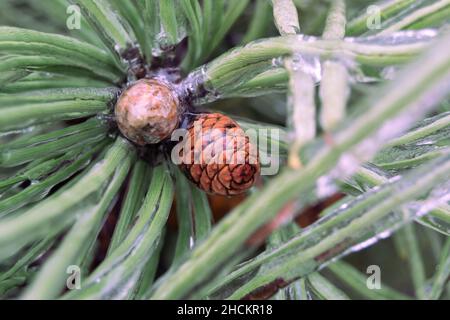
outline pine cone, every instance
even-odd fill
[[[220,195],[235,195],[243,193],[253,185],[260,173],[260,166],[257,148],[251,144],[249,138],[234,120],[224,115],[218,113],[198,115],[188,127],[183,142],[183,150],[179,153],[181,161],[180,167],[188,178],[204,191]]]
[[[115,108],[115,115],[118,126],[123,135],[138,145],[155,144],[169,137],[173,131],[179,124],[179,117],[181,112],[179,101],[172,88],[167,84],[156,79],[141,79],[134,83],[123,92],[119,98]]]

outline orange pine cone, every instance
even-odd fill
[[[179,154],[181,161],[180,166],[188,178],[205,192],[228,196],[240,194],[251,188],[260,173],[260,166],[257,148],[251,144],[249,138],[234,120],[224,115],[217,113],[198,115],[188,127],[183,142],[183,148]]]

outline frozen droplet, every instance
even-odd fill
[[[271,63],[272,66],[277,68],[278,67],[283,67],[284,65],[284,58],[282,57],[275,57],[277,58],[272,58]]]
[[[320,58],[316,56],[304,54],[295,53],[291,59],[291,67],[293,71],[301,71],[310,76],[314,81],[316,83],[320,82],[322,74],[322,68]]]

